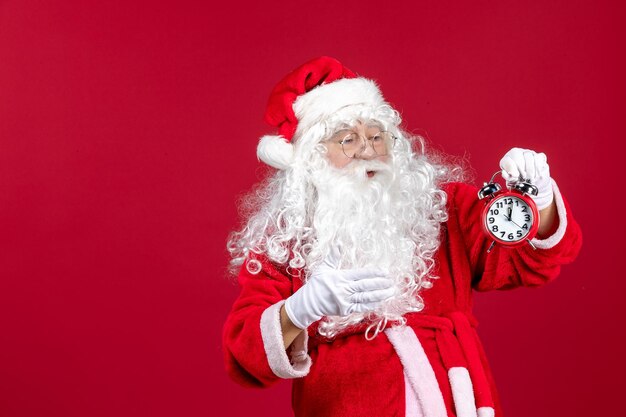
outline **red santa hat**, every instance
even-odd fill
[[[270,166],[280,169],[287,169],[294,162],[294,144],[290,142],[295,136],[296,140],[305,129],[323,121],[338,111],[348,106],[357,105],[379,106],[385,103],[383,96],[374,81],[359,77],[334,58],[323,56],[306,63],[292,71],[276,85],[270,96],[264,119],[271,125],[278,128],[278,134],[262,136],[257,147],[257,157]]]

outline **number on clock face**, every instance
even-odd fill
[[[493,236],[503,241],[512,242],[517,242],[524,238],[529,232],[533,223],[533,213],[531,209],[524,200],[513,196],[501,196],[492,201],[485,217],[486,227]]]

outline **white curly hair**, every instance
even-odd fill
[[[447,220],[445,192],[441,188],[442,183],[463,178],[464,172],[460,165],[448,163],[448,158],[439,153],[426,151],[426,140],[421,136],[413,136],[400,128],[401,116],[390,105],[351,105],[297,132],[294,138],[294,160],[287,169],[275,171],[241,201],[240,210],[244,220],[243,227],[229,236],[227,247],[231,255],[231,270],[235,273],[252,253],[263,255],[273,263],[285,266],[288,271],[300,270],[305,281],[311,270],[321,263],[335,246],[341,249],[341,268],[374,266],[385,268],[395,280],[399,295],[372,312],[339,317],[325,317],[320,324],[318,332],[329,338],[356,324],[370,323],[364,337],[372,339],[390,322],[405,323],[404,314],[425,308],[419,291],[432,285],[435,254],[439,246],[441,224]],[[353,160],[348,169],[332,168],[325,156],[327,149],[323,142],[339,127],[356,121],[376,122],[397,138],[386,162]],[[261,265],[256,259],[244,263],[251,274],[260,273]],[[368,179],[365,172],[373,167],[379,171],[374,178]]]

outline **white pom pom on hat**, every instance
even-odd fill
[[[257,148],[257,155],[258,159],[275,168],[280,169],[287,169],[293,160],[294,150],[293,145],[280,135],[266,135],[260,138]]]
[[[277,84],[270,95],[264,119],[271,125],[278,128],[278,135],[265,135],[260,139],[257,149],[257,158],[276,169],[286,169],[294,162],[294,146],[291,142],[300,122],[308,123],[314,120],[320,120],[349,105],[358,104],[378,105],[385,103],[381,93],[373,81],[359,77],[334,58],[323,56],[307,62],[290,73]]]

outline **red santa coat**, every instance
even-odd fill
[[[484,203],[478,200],[476,187],[456,183],[446,184],[448,220],[442,228],[435,273],[441,278],[433,281],[433,287],[421,292],[425,305],[423,312],[406,314],[407,326],[390,326],[371,341],[366,340],[363,333],[365,326],[354,328],[329,341],[317,333],[316,323],[300,334],[286,352],[283,346],[279,311],[285,299],[302,286],[302,280],[287,274],[285,270],[261,258],[262,271],[254,276],[243,267],[238,278],[242,290],[224,325],[223,344],[227,372],[237,383],[252,387],[267,387],[283,378],[293,379],[292,405],[296,416],[437,416],[482,417],[502,415],[492,375],[476,331],[477,322],[472,313],[471,290],[484,291],[539,286],[557,277],[562,264],[571,262],[579,252],[582,241],[580,229],[573,218],[568,205],[553,182],[559,224],[549,238],[532,240],[537,250],[527,245],[514,249],[507,249],[497,246],[487,255],[491,240],[482,232],[480,216]]]

